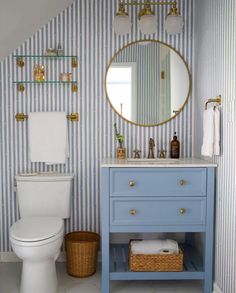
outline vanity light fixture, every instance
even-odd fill
[[[113,25],[115,33],[120,35],[129,33],[131,26],[131,22],[129,18],[128,14],[125,10],[125,6],[143,6],[140,11],[138,15],[138,25],[140,29],[143,34],[151,34],[156,32],[157,26],[157,22],[153,11],[152,10],[151,5],[170,5],[171,9],[166,18],[165,23],[165,28],[168,34],[177,34],[181,32],[183,27],[183,20],[178,10],[177,6],[177,2],[153,2],[146,0],[144,2],[140,2],[136,1],[126,2],[122,0],[119,5],[119,10],[115,17]]]

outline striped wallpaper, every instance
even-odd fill
[[[112,22],[118,7],[119,0],[83,0],[75,2],[63,12],[56,17],[17,49],[13,54],[41,54],[49,47],[56,47],[60,42],[66,54],[78,54],[79,68],[71,70],[69,61],[45,61],[46,75],[54,74],[56,78],[61,71],[72,72],[74,80],[78,80],[79,86],[79,93],[72,93],[69,86],[63,85],[27,85],[24,93],[17,92],[16,87],[12,82],[20,78],[31,79],[33,64],[44,62],[40,60],[27,60],[26,65],[23,69],[18,69],[12,54],[0,63],[0,112],[0,168],[1,172],[0,181],[0,252],[6,252],[11,251],[9,240],[9,227],[19,218],[16,197],[14,190],[14,175],[19,172],[53,170],[64,172],[75,172],[75,177],[73,196],[73,208],[70,220],[66,221],[66,231],[83,230],[100,231],[99,181],[100,173],[99,169],[101,159],[105,157],[114,157],[116,147],[113,125],[116,121],[120,132],[124,134],[128,156],[132,156],[132,150],[138,147],[142,150],[142,154],[146,157],[149,137],[153,137],[159,148],[167,149],[173,133],[177,131],[181,144],[181,155],[186,157],[192,156],[193,112],[191,97],[184,110],[177,118],[162,126],[148,128],[135,126],[124,121],[112,110],[105,96],[104,81],[106,67],[114,53],[125,44],[146,37],[138,31],[136,23],[137,7],[129,8],[129,13],[133,21],[132,32],[126,36],[116,36],[112,29]],[[63,166],[46,167],[42,164],[31,164],[28,159],[27,130],[27,122],[16,122],[14,118],[15,113],[20,112],[28,113],[31,111],[52,111],[79,112],[80,116],[79,124],[68,122],[71,155],[67,164]],[[180,11],[184,18],[185,26],[183,32],[177,36],[168,36],[164,31],[163,27],[164,19],[169,10],[166,6],[153,8],[158,18],[158,33],[147,37],[158,39],[169,44],[178,50],[187,62],[191,71],[193,67],[193,0],[179,0]]]
[[[218,163],[217,176],[216,220],[215,243],[215,281],[219,291],[226,293],[236,293],[236,287],[236,204],[236,187],[235,183],[236,173],[235,165],[236,155],[236,87],[235,83],[236,77],[236,73],[235,69],[236,63],[236,4],[235,0],[222,1],[220,0],[207,0],[203,1],[196,1],[195,53],[195,88],[196,104],[195,108],[197,120],[195,124],[196,144],[196,153],[200,154],[201,141],[202,135],[202,128],[200,123],[205,100],[210,97],[214,97],[221,93],[223,101],[221,109],[222,119],[222,153],[220,157],[217,157],[213,160]]]

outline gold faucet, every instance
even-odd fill
[[[154,151],[155,143],[152,137],[151,139],[150,137],[149,141],[149,145],[148,158],[154,158]]]
[[[140,159],[141,150],[135,150],[133,151],[134,155],[134,158],[139,159]]]
[[[160,150],[159,153],[159,158],[164,158],[162,159],[166,158],[166,151],[164,150]]]

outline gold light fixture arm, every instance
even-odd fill
[[[71,113],[71,114],[66,116],[66,118],[72,122],[76,122],[79,121],[79,114],[77,113]],[[26,120],[27,118],[28,120],[28,115],[26,115],[23,113],[17,113],[15,116],[15,118],[17,122]]]
[[[121,1],[119,5],[119,9],[117,15],[128,15],[125,11],[125,6],[144,6],[144,8],[140,10],[138,17],[139,19],[144,15],[152,15],[154,14],[152,10],[151,9],[151,5],[168,5],[172,6],[172,7],[169,14],[167,15],[179,15],[179,13],[177,7],[177,3],[176,1],[170,2],[153,2],[146,0],[148,1],[143,2],[133,1],[129,2]]]
[[[143,2],[134,1],[128,2],[123,2],[123,0],[120,4],[128,6],[137,5],[139,6],[148,5],[146,4],[151,5],[170,5],[174,6],[175,5],[176,7],[177,3],[176,1],[172,2],[153,2],[149,1]]]
[[[123,2],[122,1],[119,5],[119,9],[116,15],[120,16],[127,15],[129,14],[125,12],[125,7]]]

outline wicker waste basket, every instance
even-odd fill
[[[100,237],[97,233],[89,232],[83,232],[77,231],[79,232],[74,232],[68,233],[65,237],[66,246],[67,262],[67,271],[69,275],[76,277],[87,277],[92,275],[96,272],[97,258]]]

